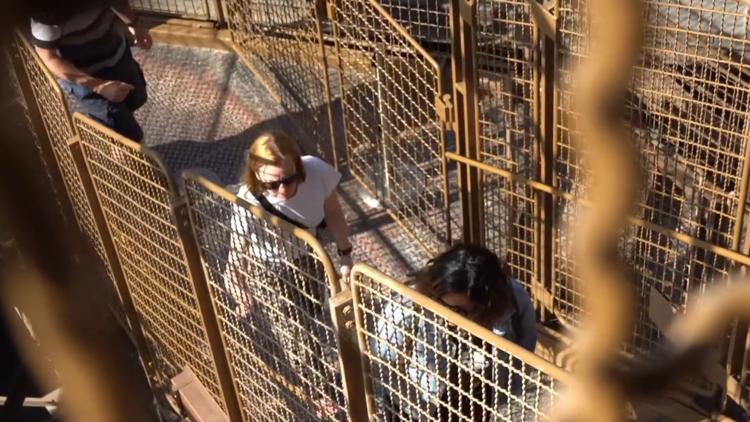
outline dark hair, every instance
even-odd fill
[[[481,325],[489,326],[515,304],[513,293],[509,280],[498,257],[491,251],[483,247],[475,245],[460,244],[455,246],[428,262],[427,267],[418,273],[415,278],[412,286],[420,292],[433,298],[438,298],[450,293],[456,293],[465,294],[475,305],[475,310],[470,317]]]

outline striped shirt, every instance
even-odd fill
[[[76,14],[68,20],[56,25],[50,25],[31,20],[31,27],[32,41],[37,47],[56,50],[57,55],[61,58],[68,61],[85,73],[92,75],[106,68],[114,66],[122,57],[127,47],[126,28],[124,24],[115,14],[105,1],[85,11]]]

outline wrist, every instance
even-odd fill
[[[101,79],[95,78],[92,77],[85,80],[82,84],[96,93],[99,93],[99,89],[106,81]]]

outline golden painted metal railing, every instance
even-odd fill
[[[380,200],[429,255],[441,250],[462,226],[465,239],[484,243],[500,255],[538,303],[545,323],[557,318],[566,326],[577,327],[583,313],[583,293],[569,230],[586,206],[588,182],[582,161],[587,158],[572,141],[579,118],[571,104],[574,66],[588,59],[587,2],[560,1],[543,6],[536,2],[453,0],[450,13],[439,2],[424,2],[408,11],[401,2],[351,1],[286,2],[227,0],[224,5],[236,50],[246,65],[267,76],[264,81],[313,138],[318,154],[337,162],[334,138],[335,119],[342,118],[349,171]],[[694,5],[646,1],[643,13],[646,30],[645,46],[628,89],[624,118],[639,148],[646,176],[637,211],[631,217],[619,247],[633,271],[638,307],[634,335],[626,350],[638,354],[660,347],[663,333],[650,310],[653,294],[663,297],[672,309],[687,311],[689,299],[748,264],[747,217],[749,84],[746,54],[748,39],[741,33],[747,6],[728,2]],[[236,350],[225,353],[224,345],[238,341],[244,323],[222,326],[236,311],[222,292],[218,269],[228,264],[208,258],[220,240],[205,238],[201,226],[226,236],[232,231],[193,209],[193,233],[187,220],[187,206],[156,156],[82,117],[76,118],[78,138],[58,85],[21,36],[14,39],[18,70],[50,167],[58,170],[75,217],[108,267],[132,327],[142,326],[162,384],[188,364],[230,414],[260,396],[229,378],[250,368]],[[723,349],[723,359],[738,391],[748,394],[747,326],[735,325]],[[340,380],[326,405],[326,391],[290,389],[281,410],[303,402],[316,411],[353,411],[338,399],[350,386]],[[237,206],[232,196],[189,178],[193,195],[205,195],[197,204],[218,213]],[[447,34],[442,19],[452,24],[452,81],[427,48]],[[292,270],[294,280],[333,280],[321,255],[314,252],[309,266]],[[340,326],[327,331],[323,343],[351,347]],[[258,229],[270,236],[276,226],[251,212]],[[346,304],[346,292],[332,285],[328,296]],[[461,221],[451,221],[451,205],[463,210]],[[345,317],[344,307],[337,306],[329,324]],[[342,115],[330,102],[339,95]],[[311,314],[299,313],[299,320],[311,321]],[[321,365],[334,371],[333,360]],[[305,242],[294,247],[310,252]],[[218,361],[230,359],[223,370]]]
[[[349,341],[344,334],[346,319],[340,310],[348,304],[341,300],[341,286],[330,259],[318,241],[309,231],[296,228],[270,215],[220,187],[193,175],[188,175],[185,182],[191,217],[210,289],[212,303],[220,323],[222,337],[245,421],[254,421],[261,415],[273,420],[347,420],[361,416],[362,407],[356,394],[360,378],[357,354],[343,356]]]
[[[40,120],[36,134],[41,137],[40,144],[46,167],[58,170],[53,173],[59,175],[67,195],[62,200],[70,204],[77,224],[89,240],[104,264],[111,280],[112,276],[102,242],[102,236],[96,223],[89,200],[88,194],[85,190],[71,148],[76,148],[75,144],[69,145],[75,134],[65,97],[58,83],[38,57],[29,41],[20,32],[15,31],[13,41],[13,53],[18,56],[14,62],[17,66],[16,72],[22,87],[26,89],[26,97],[32,117]]]
[[[450,310],[401,283],[359,263],[353,270],[353,291],[357,332],[362,356],[370,420],[481,420],[536,421],[551,419],[551,410],[569,379],[569,374],[530,352]]]
[[[323,42],[323,21],[325,17],[324,1],[292,0],[226,0],[224,4],[227,11],[226,19],[238,55],[253,73],[258,76],[283,107],[296,118],[291,120],[299,126],[299,135],[306,143],[306,147],[333,164],[337,164],[334,127],[332,123],[331,96],[326,51]]]
[[[184,199],[177,192],[174,182],[158,156],[147,148],[125,138],[88,117],[76,113],[74,121],[80,140],[87,169],[113,243],[117,259],[136,315],[130,315],[131,321],[140,323],[154,366],[152,374],[156,388],[167,388],[171,379],[189,366],[217,403],[232,416],[233,412],[231,381],[222,377],[221,367],[226,364],[217,331],[215,317],[206,293],[205,281],[192,237]]]
[[[329,3],[339,69],[342,109],[349,169],[354,177],[372,194],[384,203],[391,214],[427,253],[437,253],[450,241],[447,170],[443,156],[449,106],[442,94],[442,76],[437,62],[375,1],[336,0]]]

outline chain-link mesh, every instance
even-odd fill
[[[566,373],[535,355],[450,311],[402,284],[364,266],[356,266],[353,276],[353,289],[357,330],[364,363],[366,386],[371,397],[369,408],[371,420],[393,420],[534,421],[551,419],[550,411],[568,378]]]
[[[174,208],[178,200],[169,176],[152,152],[104,127],[91,119],[80,114],[74,114],[74,122],[80,136],[87,165],[100,203],[137,313],[156,363],[157,382],[165,385],[186,366],[190,367],[219,405],[225,407],[216,369],[183,245],[179,233]]]
[[[227,21],[239,54],[254,69],[279,98],[282,105],[300,125],[319,156],[331,162],[334,156],[332,148],[333,142],[329,119],[330,95],[327,79],[328,71],[322,41],[322,29],[318,13],[326,13],[316,9],[316,2],[305,0],[227,0],[225,4],[227,11]]]
[[[389,19],[387,13],[373,1],[336,0],[332,3],[334,32],[338,52],[348,48],[362,54],[356,55],[341,55],[341,87],[348,87],[342,94],[343,111],[346,131],[346,145],[351,172],[363,185],[385,203],[398,222],[429,252],[438,252],[445,243],[448,230],[446,178],[442,147],[444,132],[439,116],[440,111],[436,101],[440,95],[441,78],[439,68],[433,59],[417,45],[415,41]],[[361,63],[363,57],[370,58],[370,63]]]
[[[144,12],[186,18],[205,20],[217,19],[218,13],[216,3],[212,0],[132,0],[132,5],[134,9],[140,12]]]
[[[68,197],[73,209],[77,223],[92,245],[105,266],[109,279],[113,280],[111,270],[103,246],[101,235],[94,219],[90,203],[85,191],[68,143],[75,134],[70,118],[66,102],[59,85],[35,53],[30,43],[20,33],[14,32],[14,50],[22,62],[37,105],[43,121],[56,163],[47,163],[47,165],[56,165],[60,172]]]
[[[328,304],[329,297],[338,290],[336,275],[322,248],[311,235],[295,235],[288,224],[282,227],[271,221],[276,219],[209,182],[188,177],[185,182],[191,215],[206,271],[213,303],[218,315],[222,334],[245,420],[347,420],[346,401],[342,383],[337,342]]]

